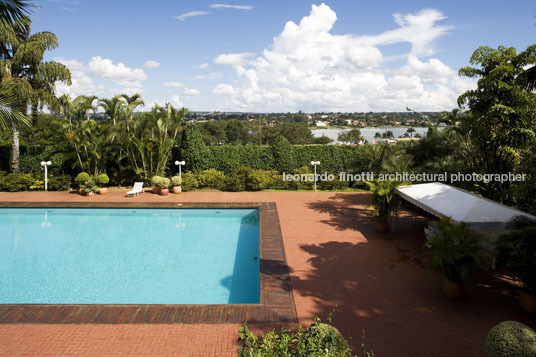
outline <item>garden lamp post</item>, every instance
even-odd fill
[[[181,176],[182,169],[181,171],[181,169],[184,164],[185,166],[185,161],[175,161],[175,165],[178,165],[179,167],[179,177],[183,178]]]
[[[317,189],[317,173],[316,168],[320,163],[320,161],[311,161],[311,165],[315,166],[314,167],[314,191],[318,190]]]
[[[45,191],[47,191],[48,181],[48,175],[47,168],[50,164],[51,166],[51,161],[41,161],[41,166],[43,166],[45,171],[45,179],[44,183],[45,187]]]

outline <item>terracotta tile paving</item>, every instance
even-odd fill
[[[419,227],[419,221],[406,217],[395,222],[396,230],[388,235],[377,234],[366,215],[369,195],[365,193],[281,193],[277,192],[243,193],[199,192],[163,197],[147,193],[134,198],[124,198],[121,192],[112,192],[105,196],[84,197],[66,193],[0,193],[0,201],[87,202],[276,202],[299,321],[303,325],[309,324],[314,316],[325,317],[335,307],[334,323],[351,343],[357,354],[361,343],[362,329],[366,331],[366,347],[374,350],[377,356],[486,356],[483,344],[486,333],[494,324],[507,319],[516,319],[536,329],[536,318],[522,313],[516,301],[517,289],[494,276],[483,276],[480,284],[473,288],[470,297],[462,301],[452,301],[443,297],[440,289],[441,278],[435,275],[426,281],[421,248],[424,238]],[[188,356],[234,356],[237,349],[238,324],[113,324],[82,324],[78,325],[56,324],[0,324],[0,356],[84,356],[165,355]],[[253,326],[266,332],[276,325]]]

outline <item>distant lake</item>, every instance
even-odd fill
[[[369,143],[374,140],[374,136],[377,132],[382,134],[388,131],[392,131],[395,138],[400,137],[406,132],[408,128],[402,127],[389,127],[385,128],[373,127],[367,127],[365,128],[359,128],[361,134]],[[325,136],[337,142],[338,137],[339,133],[349,131],[353,129],[311,129],[312,133],[314,137],[320,137]],[[413,134],[419,133],[421,136],[425,136],[428,130],[428,127],[414,127],[415,131]]]

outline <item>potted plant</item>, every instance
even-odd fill
[[[99,189],[94,178],[90,177],[83,185],[83,188],[86,196],[92,196],[96,194],[94,193],[97,193]]]
[[[163,196],[165,196],[169,194],[169,188],[171,184],[171,180],[168,178],[167,178],[164,177],[159,180],[159,188],[160,186],[159,194]]]
[[[75,178],[75,180],[74,180],[78,187],[79,191],[79,192],[81,195],[85,194],[84,187],[86,182],[90,177],[90,175],[89,174],[85,172],[80,172]]]
[[[536,313],[536,221],[527,217],[519,216],[514,218],[511,224],[512,231],[510,233],[501,235],[497,241],[498,263],[504,266],[520,280],[523,288],[519,296],[519,303],[524,310],[530,313]]]
[[[431,260],[431,266],[429,272],[434,271],[439,271],[445,274],[443,282],[443,292],[446,296],[459,299],[465,297],[465,286],[472,282],[473,275],[477,268],[483,267],[483,264],[491,258],[491,253],[481,246],[482,236],[475,232],[469,231],[465,222],[453,223],[450,218],[442,218],[437,224],[439,232],[431,237],[425,246],[430,249],[425,253]]]
[[[154,175],[151,180],[153,187],[153,193],[158,194],[160,193],[160,186],[162,178],[163,177],[158,176]]]
[[[371,215],[371,216],[376,223],[376,231],[382,233],[388,232],[389,228],[389,225],[387,220],[395,205],[397,197],[394,189],[406,183],[389,180],[384,181],[376,180],[373,181],[364,181],[364,182],[372,192],[372,206],[374,210]]]
[[[182,180],[180,176],[174,176],[171,178],[172,186],[173,184],[172,191],[174,194],[178,194],[181,193],[181,188]]]
[[[99,195],[103,195],[107,193],[108,189],[107,187],[101,187],[109,182],[109,178],[104,172],[96,177],[96,182],[99,187],[98,192]]]

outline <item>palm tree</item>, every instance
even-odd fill
[[[135,94],[131,96],[129,96],[125,94],[120,95],[123,97],[127,104],[126,112],[127,112],[129,122],[130,121],[132,121],[133,117],[133,113],[136,108],[140,106],[144,106],[145,103],[139,94]]]
[[[95,113],[97,109],[97,104],[93,104],[98,98],[95,96],[88,96],[80,95],[73,100],[72,105],[73,105],[72,110],[72,114],[80,120],[89,120],[89,112],[92,111]]]
[[[120,116],[123,112],[127,104],[125,98],[121,95],[117,95],[109,99],[103,99],[99,100],[98,105],[103,108],[108,119],[111,119],[115,128],[116,122]]]
[[[0,21],[0,61],[1,75],[0,90],[11,94],[16,98],[22,113],[26,115],[27,107],[31,107],[34,119],[37,115],[37,109],[47,105],[53,109],[58,109],[59,103],[54,94],[56,80],[71,84],[71,76],[69,71],[63,64],[53,61],[43,62],[44,51],[58,47],[57,37],[49,32],[39,32],[30,36],[30,20],[26,17],[21,17],[11,26],[5,26],[5,21]],[[19,125],[12,126],[12,169],[14,173],[19,173]]]
[[[29,15],[31,11],[30,8],[36,6],[25,0],[0,0],[0,21],[7,23],[15,24],[18,21],[25,16]]]
[[[29,125],[29,119],[22,113],[21,108],[17,107],[17,99],[4,93],[0,93],[0,127],[11,128],[16,127],[22,125]]]
[[[4,36],[8,36],[12,39],[16,36],[17,28],[16,24],[20,24],[25,15],[30,14],[30,7],[35,6],[23,0],[0,0],[0,33]],[[7,127],[11,128],[22,125],[30,125],[27,117],[22,113],[21,109],[18,105],[16,98],[10,93],[2,91],[0,94],[0,127]],[[8,49],[0,45],[0,59],[3,60],[8,53]],[[0,68],[1,78],[9,72],[5,65]]]

